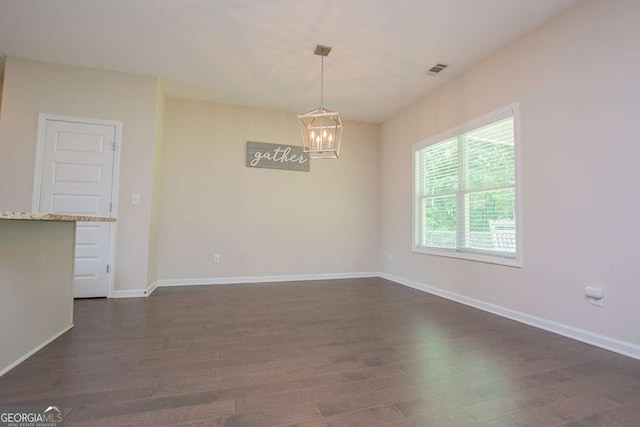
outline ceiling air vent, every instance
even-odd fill
[[[428,70],[427,74],[430,75],[436,75],[449,66],[447,64],[439,63],[438,63]]]

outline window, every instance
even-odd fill
[[[419,252],[516,266],[520,266],[520,234],[518,217],[517,166],[515,120],[516,105],[425,141],[414,145],[414,213],[414,251]]]

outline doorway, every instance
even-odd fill
[[[40,114],[39,118],[33,198],[33,212],[109,217],[115,216],[117,196],[117,161],[121,124],[117,122]],[[115,223],[77,222],[74,279],[74,298],[110,297],[112,288]]]

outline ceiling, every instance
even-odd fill
[[[333,50],[325,62],[325,105],[349,119],[379,123],[488,55],[530,31],[579,1],[567,0],[225,0],[0,0],[0,54],[60,63],[157,76],[164,80],[166,95],[297,112],[304,112],[317,108],[320,100],[320,58],[312,53],[317,43],[332,46]],[[451,65],[437,77],[427,75],[426,71],[438,61]]]

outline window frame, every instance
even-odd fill
[[[465,123],[416,143],[412,145],[412,252],[414,253],[447,257],[521,268],[523,264],[523,249],[522,245],[523,227],[521,203],[522,199],[521,188],[521,162],[520,155],[522,147],[522,141],[520,135],[519,103],[514,103],[489,113]],[[418,194],[417,182],[416,157],[418,151],[424,148],[447,140],[498,121],[513,115],[514,141],[515,207],[516,231],[516,248],[515,257],[508,254],[483,250],[475,250],[467,248],[438,248],[418,245],[422,223],[419,213],[418,201],[423,197]],[[463,159],[463,154],[459,153],[459,162]],[[458,219],[457,226],[461,225]]]

